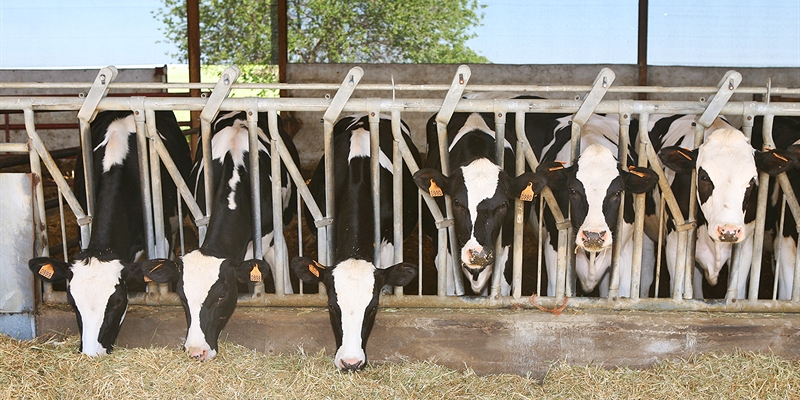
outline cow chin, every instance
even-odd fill
[[[479,294],[481,293],[491,278],[493,269],[491,264],[482,266],[480,265],[472,265],[466,264],[462,261],[461,265],[464,275],[468,278],[471,287],[474,293]]]

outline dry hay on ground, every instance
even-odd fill
[[[65,342],[47,341],[20,342],[0,335],[0,397],[5,398],[303,398],[348,398],[353,397],[426,399],[493,398],[516,399],[539,398],[705,398],[800,398],[800,361],[790,361],[768,354],[741,352],[700,355],[686,360],[662,362],[647,370],[633,370],[625,368],[606,369],[596,366],[571,366],[561,363],[554,364],[543,381],[514,375],[478,376],[470,370],[459,372],[436,364],[432,361],[391,363],[371,366],[359,373],[341,373],[333,369],[331,358],[321,353],[312,355],[300,353],[286,356],[270,356],[229,343],[221,343],[221,354],[208,363],[192,361],[181,350],[168,348],[130,349],[120,348],[110,356],[90,358],[77,353],[78,339],[70,336]]]

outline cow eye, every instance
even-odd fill
[[[507,210],[508,204],[504,202],[505,203],[503,203],[495,209],[495,214],[498,215],[505,213]]]
[[[220,301],[220,302],[224,300],[226,296],[225,295],[224,293],[222,294],[218,297],[218,301]]]

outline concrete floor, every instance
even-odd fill
[[[468,366],[479,374],[509,373],[542,377],[551,363],[560,360],[579,365],[627,366],[633,368],[645,368],[659,360],[685,358],[694,353],[740,350],[769,352],[791,359],[800,359],[800,316],[793,314],[739,314],[694,312],[568,311],[559,316],[534,310],[381,309],[367,349],[370,362],[434,359],[439,364],[461,370]],[[253,308],[239,307],[221,335],[221,340],[231,341],[268,354],[291,354],[301,348],[309,354],[324,349],[329,356],[336,352],[326,308]],[[184,313],[180,307],[130,306],[117,343],[122,347],[168,346],[178,351],[187,331]],[[48,306],[42,308],[37,318],[38,335],[76,333],[77,327],[73,312],[66,306]]]

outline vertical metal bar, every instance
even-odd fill
[[[374,240],[373,244],[374,248],[375,264],[377,268],[386,267],[381,265],[381,246],[380,205],[380,155],[381,151],[380,146],[380,99],[372,98],[367,100],[369,117],[370,131],[370,158],[372,193]]]
[[[158,136],[155,114],[153,110],[149,109],[145,111],[146,119],[146,123],[148,142],[151,178],[152,186],[152,209],[155,244],[155,257],[166,258],[169,250],[166,239],[163,203],[163,198],[161,177],[161,165],[159,155],[156,149],[156,146],[151,143],[153,137]],[[151,254],[149,258],[154,258]]]
[[[261,182],[259,156],[260,149],[259,148],[260,143],[258,135],[258,120],[257,99],[249,97],[246,101],[246,111],[248,131],[248,149],[249,147],[248,161],[250,172],[251,201],[252,223],[253,259],[263,259],[262,231],[261,198]],[[254,295],[264,292],[263,281],[255,284],[254,291]],[[281,282],[274,276],[276,295],[282,290]]]
[[[638,0],[638,27],[637,54],[638,76],[638,86],[646,86],[648,82],[647,76],[648,68],[648,50],[647,46],[648,36],[648,0]],[[645,100],[647,97],[647,93],[639,93],[638,100]]]
[[[508,255],[513,257],[512,272],[512,290],[511,294],[514,299],[521,299],[523,261],[522,257],[523,245],[524,217],[524,202],[519,199],[514,199],[514,221],[513,244],[513,255]],[[516,152],[515,175],[518,176],[524,173],[525,169],[524,150],[525,142],[516,140]],[[515,128],[518,136],[525,135],[525,112],[517,112],[515,115]]]
[[[497,163],[501,169],[505,168],[504,162],[506,114],[508,103],[508,99],[494,99],[494,105],[495,127],[495,155]],[[496,255],[492,272],[491,287],[489,293],[492,298],[497,298],[502,294],[501,289],[501,281],[504,277],[504,272],[506,263],[500,256],[503,252],[503,233],[501,229],[495,244],[495,253]],[[506,256],[510,257],[511,253]]]
[[[782,279],[786,279],[789,277],[784,277],[780,274],[782,261],[780,255],[782,254],[783,240],[779,240],[781,239],[784,228],[786,207],[786,199],[782,197],[781,206],[781,211],[776,236],[780,239],[776,240],[776,244],[774,249],[775,267],[774,279],[772,295],[772,300],[777,300],[779,284]]]
[[[28,152],[30,164],[30,169],[35,178],[33,192],[34,199],[36,203],[32,209],[35,229],[34,254],[44,256],[50,256],[49,251],[49,239],[46,228],[47,224],[46,213],[43,190],[43,179],[40,157],[35,150],[31,149]],[[35,130],[35,120],[33,111],[26,109],[24,112],[25,122],[29,132]],[[61,198],[61,192],[59,187],[59,205],[61,210],[62,228],[62,236],[65,236],[64,232],[63,207],[60,202]],[[29,139],[28,147],[31,148],[32,139]],[[69,262],[65,252],[64,262]],[[62,243],[66,243],[66,240],[62,239]]]
[[[178,201],[177,207],[178,221],[179,236],[180,246],[180,256],[185,255],[185,241],[184,228],[183,203],[183,199],[180,192],[180,189],[176,189],[176,197]]]
[[[210,121],[201,119],[201,132],[200,130],[202,153],[205,201],[205,220],[208,221],[211,214],[214,189],[213,174],[211,140],[211,130]],[[203,244],[207,228],[207,223],[202,225],[198,224],[199,245]]]
[[[95,191],[94,184],[93,161],[92,153],[93,151],[90,126],[88,122],[84,121],[79,121],[80,138],[81,154],[84,173],[84,185],[86,204],[86,214],[90,217],[94,217],[95,203]],[[86,241],[81,240],[81,248],[84,249],[88,246],[88,237]],[[91,231],[91,219],[89,222],[89,228]]]
[[[619,278],[620,274],[619,265],[621,261],[620,256],[622,245],[621,240],[615,240],[612,244],[612,256],[610,268],[610,273],[608,299],[610,301],[616,301],[619,296],[619,289],[620,283]],[[619,116],[618,148],[617,159],[623,170],[627,170],[628,144],[628,133],[630,121],[626,114],[620,113]],[[622,234],[624,222],[625,196],[623,196],[620,202],[617,216],[616,229],[618,233],[618,237]]]
[[[391,111],[391,126],[393,133],[392,147],[393,183],[393,230],[394,254],[394,262],[399,263],[403,258],[403,228],[404,224],[403,203],[404,198],[403,193],[403,159],[399,147],[399,142],[397,137],[402,137],[401,128],[401,117],[399,111]],[[399,297],[403,295],[403,286],[398,286],[394,288],[394,294]]]
[[[760,284],[761,262],[763,253],[765,225],[769,186],[769,175],[763,172],[759,172],[759,176],[757,204],[753,244],[752,257],[750,261],[750,274],[749,278],[750,282],[747,297],[751,302],[755,302],[758,298],[758,291]],[[757,107],[757,103],[746,103],[742,129],[746,136],[752,140],[752,128],[754,124],[755,114]]]
[[[641,288],[641,280],[643,253],[645,210],[645,206],[646,194],[639,194],[634,196],[634,215],[635,213],[633,240],[633,248],[631,266],[631,299],[639,299],[642,289],[649,290],[649,288]],[[638,158],[638,167],[648,167],[647,155],[646,157],[648,142],[640,142],[637,156]],[[625,129],[625,134],[628,138],[629,143],[629,129]],[[623,113],[623,118],[628,119],[629,113]],[[647,128],[646,124],[643,128],[645,132],[643,134],[647,135]],[[652,269],[652,266],[647,267]]]
[[[156,254],[155,249],[155,244],[151,190],[151,179],[147,149],[146,117],[144,109],[144,97],[137,97],[132,102],[132,108],[135,122],[137,143],[140,180],[140,192],[142,195],[143,219],[145,235],[145,246],[147,251],[148,257],[152,258]],[[154,283],[152,286],[157,287]]]
[[[270,141],[271,183],[273,239],[274,257],[274,273],[275,291],[276,295],[281,296],[291,292],[291,284],[286,274],[288,273],[288,250],[285,242],[283,216],[284,208],[282,194],[282,182],[281,159],[278,148],[279,142],[276,138],[280,135],[279,131],[277,110],[268,110],[268,126]]]
[[[324,121],[323,126],[323,138],[325,189],[325,217],[330,220],[334,218],[334,189],[333,160],[334,156],[333,151],[333,122]],[[324,265],[331,265],[333,261],[333,244],[330,238],[333,238],[333,225],[329,224],[319,228],[318,237],[318,252],[320,260]]]

